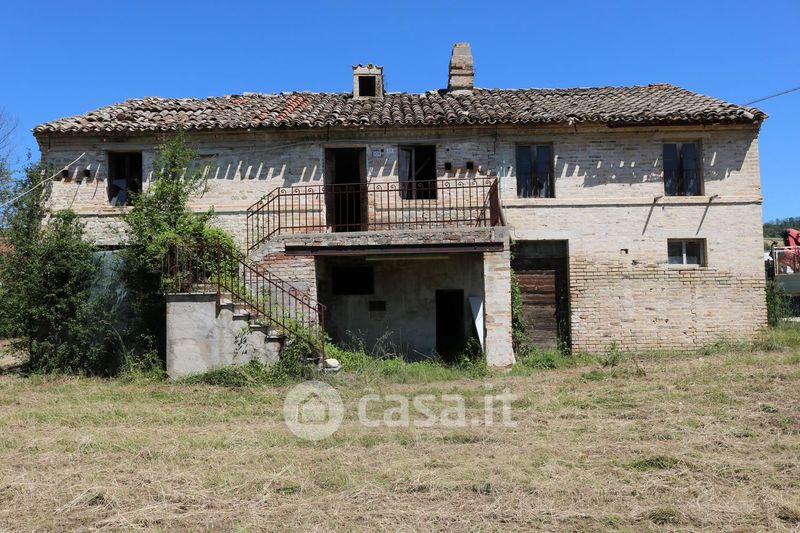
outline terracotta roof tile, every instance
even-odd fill
[[[602,123],[610,125],[665,124],[759,123],[767,116],[762,111],[726,102],[667,84],[641,86],[552,89],[476,89],[472,91],[433,91],[419,94],[387,93],[382,99],[355,99],[348,93],[313,93],[301,92],[270,94],[251,93],[202,99],[149,97],[129,100],[76,116],[59,119],[33,128],[35,133],[66,133],[159,132],[179,129],[196,130],[226,129],[350,127],[367,126],[442,126],[504,124]]]

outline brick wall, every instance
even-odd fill
[[[573,348],[577,351],[600,352],[616,343],[620,348],[653,350],[663,348],[692,349],[723,339],[744,339],[752,337],[765,322],[764,277],[739,277],[724,269],[700,268],[677,268],[671,265],[633,265],[625,261],[594,261],[570,258],[570,281]]]

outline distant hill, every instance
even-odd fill
[[[782,245],[781,235],[786,228],[791,228],[800,229],[800,217],[788,217],[790,218],[778,219],[767,222],[763,224],[763,236],[766,238],[770,238],[778,240]]]

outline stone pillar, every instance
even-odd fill
[[[483,254],[483,258],[485,334],[485,350],[488,366],[492,368],[510,368],[515,362],[512,343],[511,286],[510,252],[507,248],[500,252],[487,252]]]

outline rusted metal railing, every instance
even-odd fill
[[[249,208],[247,212],[247,249],[252,250],[275,235],[303,233],[400,230],[503,225],[497,178],[479,178],[474,179],[446,179],[412,182],[383,182],[294,186],[277,188]]]
[[[308,343],[318,355],[320,365],[324,359],[325,347],[325,334],[324,323],[326,307],[310,295],[249,260],[230,244],[216,240],[211,242],[201,241],[192,245],[173,245],[164,258],[165,290],[169,293],[216,293],[218,305],[228,302],[248,312],[254,320],[293,336],[295,340]]]

